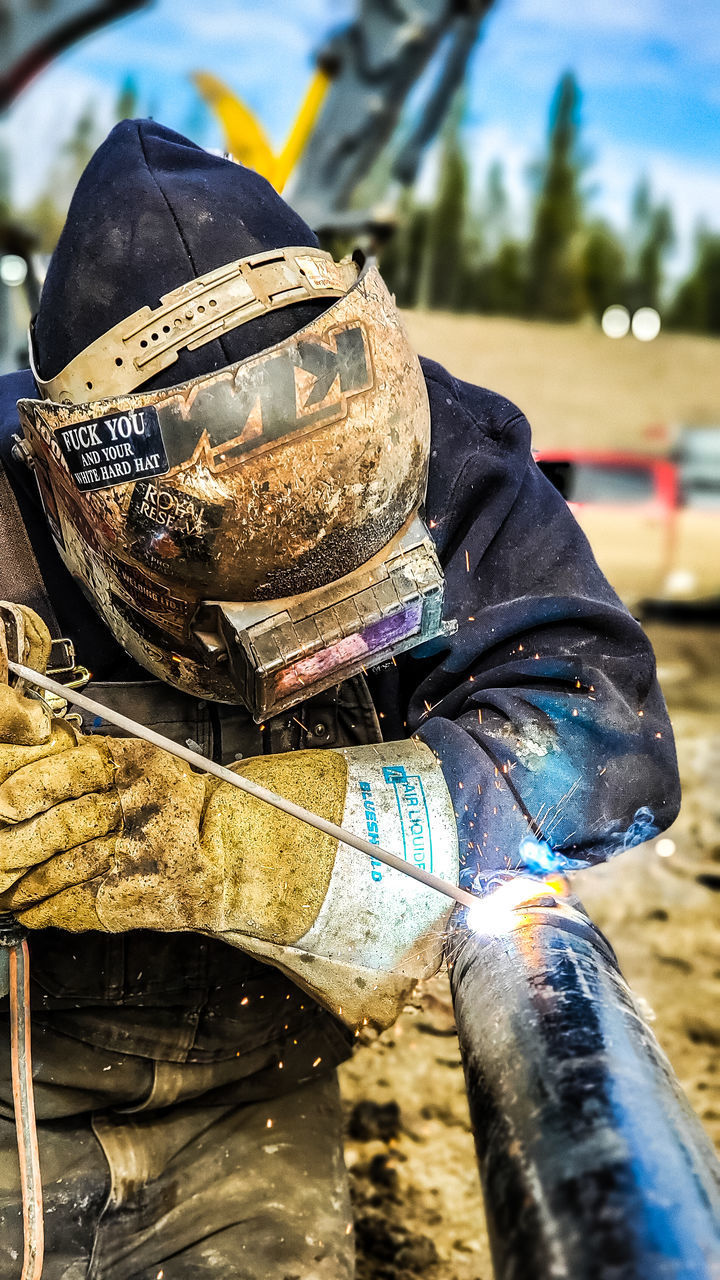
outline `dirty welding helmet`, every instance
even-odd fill
[[[156,123],[135,121],[114,128],[81,179],[47,277],[31,336],[33,368],[41,399],[20,401],[20,417],[52,534],[64,561],[123,647],[150,672],[188,693],[246,705],[259,721],[361,670],[442,634],[443,577],[422,517],[429,449],[429,410],[423,375],[378,270],[356,257],[337,262],[319,249],[312,233],[262,178],[230,161],[210,155]]]

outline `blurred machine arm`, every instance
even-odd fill
[[[333,83],[301,159],[289,192],[292,204],[316,230],[330,234],[356,231],[368,215],[351,209],[353,194],[396,128],[408,97],[436,52],[441,68],[408,136],[399,145],[392,162],[392,179],[399,185],[409,185],[414,180],[425,148],[439,130],[452,98],[464,79],[467,63],[491,0],[359,0],[356,20],[333,35],[317,56],[320,67],[333,76]]]

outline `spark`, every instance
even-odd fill
[[[271,1129],[273,1126],[273,1120],[269,1117],[266,1121],[266,1128]]]
[[[249,998],[246,996],[242,998],[240,1002],[241,1006],[247,1005],[249,1002]]]
[[[465,553],[466,570],[469,574],[470,570],[469,553],[466,548]]]
[[[312,1064],[313,1068],[315,1068],[320,1065],[322,1059],[321,1057],[317,1057]]]
[[[638,713],[637,713],[639,717],[643,717],[644,715],[644,711],[642,710],[638,710]]]
[[[305,732],[309,732],[308,728],[294,715],[290,718]]]
[[[660,732],[656,732],[655,734],[655,738],[657,739],[661,739],[662,737],[662,733]]]

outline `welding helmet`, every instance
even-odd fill
[[[81,179],[63,236],[49,271],[31,341],[39,399],[19,402],[20,417],[49,524],[61,556],[123,647],[153,674],[195,696],[245,704],[259,721],[443,631],[443,581],[433,544],[421,520],[429,452],[429,410],[423,374],[376,266],[353,257],[336,263],[265,181],[231,162],[213,157],[152,122],[128,122],[114,130]],[[91,275],[112,307],[93,297],[91,321],[68,294],[68,258],[89,256],[76,241],[88,197],[101,201],[101,216],[81,224],[97,256],[110,241],[110,264],[92,257]],[[64,297],[80,333],[58,341],[51,303]],[[165,235],[171,235],[171,268],[164,272]],[[113,216],[111,196],[123,183],[123,200]],[[136,251],[143,236],[154,244],[154,255]],[[83,292],[83,274],[76,261],[72,279]],[[50,373],[48,334],[57,369]],[[228,246],[256,251],[228,256]],[[157,186],[172,217],[158,205]],[[253,207],[260,230],[251,227]]]

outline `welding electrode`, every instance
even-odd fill
[[[465,890],[441,879],[419,867],[290,801],[266,788],[234,773],[229,769],[212,761],[201,754],[179,744],[127,717],[21,664],[9,660],[8,667],[15,675],[60,697],[169,753],[272,806],[374,859],[378,859],[390,867],[418,881],[467,907],[477,904],[477,898]]]
[[[191,750],[24,665],[8,660],[8,667],[15,675],[148,742],[299,820],[441,893],[467,907],[472,907],[479,900],[469,893],[334,824]],[[21,1280],[38,1280],[43,1262],[43,1229],[41,1187],[30,1073],[29,1028],[27,993],[27,945],[23,940],[17,953],[10,955],[15,979],[12,994],[16,1022],[13,1038],[13,1079],[17,1133],[21,1160],[25,1233],[25,1257]],[[23,980],[18,987],[18,963],[22,971]],[[21,989],[24,985],[25,1001],[21,1000]]]

